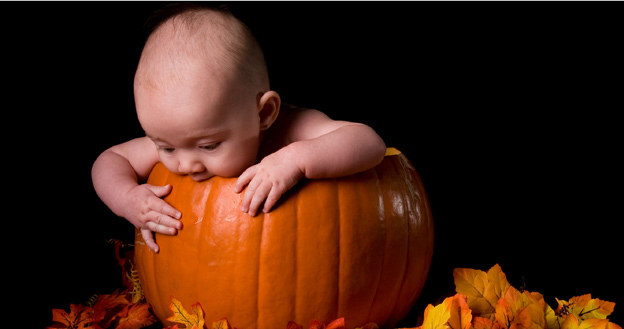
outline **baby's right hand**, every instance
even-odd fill
[[[171,185],[159,186],[155,186],[148,184],[143,184],[130,189],[126,194],[124,199],[127,201],[121,214],[125,218],[141,231],[142,236],[149,248],[156,252],[160,249],[154,240],[153,232],[169,235],[175,235],[178,230],[182,228],[182,224],[179,220],[181,216],[181,213],[162,199],[171,192]]]

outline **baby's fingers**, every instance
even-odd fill
[[[271,209],[277,202],[284,193],[285,191],[276,187],[274,185],[264,203],[263,212],[268,213]]]
[[[248,213],[252,216],[256,215],[258,210],[267,197],[272,188],[272,184],[268,183],[269,182],[264,182],[254,191],[253,196],[249,204],[249,209]]]
[[[149,228],[153,231],[164,234],[171,235],[176,234],[176,230],[182,228],[182,223],[178,220],[172,218],[163,214],[151,211],[153,212],[148,213],[148,219],[147,226],[151,223],[154,224],[155,229]]]
[[[254,165],[245,170],[239,177],[235,185],[234,190],[237,193],[241,193],[245,186],[246,186],[251,182],[255,175],[257,170],[257,165]]]
[[[170,205],[165,201],[159,198],[153,197],[155,198],[150,199],[149,208],[152,211],[159,213],[178,219],[181,217],[181,213],[176,209]]]
[[[160,198],[161,198],[167,195],[171,192],[172,186],[169,184],[163,186],[159,186],[147,184],[144,185],[153,193]]]
[[[150,249],[157,253],[159,249],[158,245],[155,243],[152,231],[148,230],[150,229],[145,229],[141,228],[141,234],[143,238],[143,239],[148,247]]]

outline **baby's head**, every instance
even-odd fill
[[[160,159],[168,169],[180,174],[190,174],[195,180],[204,180],[214,175],[226,177],[236,176],[255,163],[262,134],[274,121],[279,111],[280,101],[278,94],[270,90],[267,70],[261,48],[247,27],[228,12],[192,5],[181,8],[177,6],[164,15],[148,38],[141,56],[135,77],[134,90],[137,115],[146,135],[152,139],[159,150]]]

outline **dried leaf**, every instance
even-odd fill
[[[472,324],[472,328],[475,329],[503,329],[499,323],[495,321],[493,321],[487,318],[479,317],[473,317]]]
[[[599,319],[605,319],[614,311],[615,303],[601,300],[596,298],[592,299],[590,294],[583,295],[571,298],[568,302],[558,300],[559,304],[558,311],[562,310],[564,303],[569,313],[576,315],[582,320],[590,319],[594,318]]]
[[[94,329],[98,329],[92,324],[94,323],[92,319],[93,311],[92,307],[87,307],[83,305],[70,304],[70,313],[68,313],[62,309],[52,309],[52,321],[57,322],[60,326],[56,325],[48,328],[69,328]]]
[[[570,314],[562,324],[561,327],[563,329],[621,329],[621,327],[614,323],[610,322],[606,319],[592,318],[584,320],[581,319],[574,314]]]
[[[451,316],[451,314],[449,306],[450,302],[446,302],[451,298],[446,298],[444,302],[434,307],[433,305],[429,304],[426,308],[424,313],[424,317],[423,324],[420,328],[425,329],[450,329],[448,322]]]
[[[592,299],[590,294],[585,294],[585,295],[573,297],[568,301],[556,299],[558,304],[557,310],[551,310],[553,309],[547,306],[546,316],[548,327],[550,329],[560,329],[569,316],[570,315],[574,315],[580,319],[577,320],[581,321],[591,319],[605,319],[614,311],[615,303],[601,300],[596,298]],[[569,321],[575,322],[574,319]]]
[[[470,329],[472,320],[472,312],[468,306],[466,296],[462,294],[457,294],[450,298],[450,317],[448,323],[451,329]]]
[[[121,293],[116,289],[112,294],[102,295],[98,296],[93,307],[94,312],[93,316],[93,320],[99,323],[100,326],[104,328],[108,328],[111,322],[116,316],[126,305],[130,304],[125,293]]]
[[[156,322],[156,320],[149,310],[149,305],[146,303],[142,303],[140,304],[133,304],[126,306],[122,312],[120,312],[120,318],[118,323],[115,329],[139,329],[150,325]]]
[[[510,286],[498,263],[486,272],[478,270],[463,268],[458,268],[454,270],[453,274],[457,292],[466,295],[469,308],[472,310],[474,315],[484,317],[493,320],[498,300],[502,297]]]
[[[166,320],[185,325],[186,327],[191,329],[193,328],[202,329],[204,325],[204,318],[203,311],[198,303],[193,304],[191,307],[191,313],[185,310],[180,301],[172,297],[171,300],[170,309],[174,314]]]
[[[496,321],[501,327],[511,329],[546,329],[545,308],[545,304],[540,294],[527,292],[521,293],[513,287],[509,287],[503,297],[497,302],[495,317]]]

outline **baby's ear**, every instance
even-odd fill
[[[260,130],[266,130],[271,126],[278,116],[281,102],[281,100],[277,92],[273,91],[266,92],[259,92],[257,99],[258,107],[258,112],[260,119]]]

